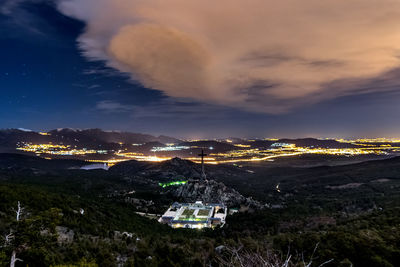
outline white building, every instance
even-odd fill
[[[92,164],[83,166],[79,169],[86,170],[94,170],[101,169],[108,170],[109,168],[107,163],[95,163],[97,164]]]
[[[171,206],[159,220],[160,223],[165,223],[174,228],[185,228],[200,229],[206,227],[210,228],[219,225],[223,226],[225,223],[225,219],[227,215],[227,207],[221,204],[203,204],[200,200],[195,203],[175,203],[171,205]]]

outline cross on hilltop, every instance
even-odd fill
[[[205,181],[206,177],[206,176],[204,168],[204,157],[208,155],[204,153],[204,149],[202,149],[201,154],[198,154],[198,156],[201,156],[201,170],[202,174],[201,172],[202,179],[204,179]]]

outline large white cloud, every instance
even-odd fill
[[[279,113],[300,105],[345,95],[361,93],[357,85],[364,80],[380,76],[400,66],[400,0],[217,0],[60,0],[59,9],[65,14],[85,21],[88,25],[78,41],[88,59],[105,60],[109,66],[131,74],[133,79],[148,87],[159,90],[172,97],[188,98],[210,103],[225,105],[264,112]]]

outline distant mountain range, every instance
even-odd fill
[[[309,147],[338,148],[351,147],[355,147],[354,144],[338,142],[334,140],[324,140],[312,138],[289,139],[269,140],[258,139],[254,140],[248,140],[236,138],[230,138],[230,143],[224,139],[215,140],[185,141],[172,137],[163,135],[155,136],[148,134],[136,133],[117,131],[106,131],[99,129],[86,129],[82,130],[78,129],[62,128],[58,128],[44,133],[32,131],[25,129],[6,129],[0,130],[0,152],[7,152],[7,149],[14,149],[19,142],[42,143],[46,143],[65,144],[79,147],[112,149],[119,146],[121,143],[126,144],[141,144],[152,143],[153,146],[161,146],[171,143],[178,144],[184,146],[211,147],[219,151],[225,151],[234,149],[236,144],[243,144],[253,148],[267,148],[276,143],[281,143],[296,144],[296,146]]]
[[[178,143],[182,142],[181,140],[171,137],[161,135],[157,137],[152,135],[146,134],[115,131],[106,131],[99,129],[89,129],[81,130],[66,128],[61,128],[42,133],[33,131],[29,131],[25,129],[8,129],[0,130],[0,152],[4,152],[9,151],[15,148],[19,142],[42,143],[50,143],[72,145],[79,147],[93,148],[97,148],[101,147],[105,149],[112,149],[121,143],[128,144],[142,144],[150,142],[158,142],[163,144],[172,143]]]

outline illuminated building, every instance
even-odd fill
[[[107,170],[109,169],[109,165],[108,167],[107,163],[98,163],[96,164],[92,164],[86,165],[81,167],[80,169],[85,170],[96,170],[100,169]]]
[[[187,228],[194,229],[211,228],[215,227],[219,225],[222,227],[225,223],[225,219],[227,215],[227,209],[224,205],[220,204],[204,204],[200,201],[196,201],[195,203],[174,203],[164,214],[159,220],[160,223],[164,223],[174,228]]]

